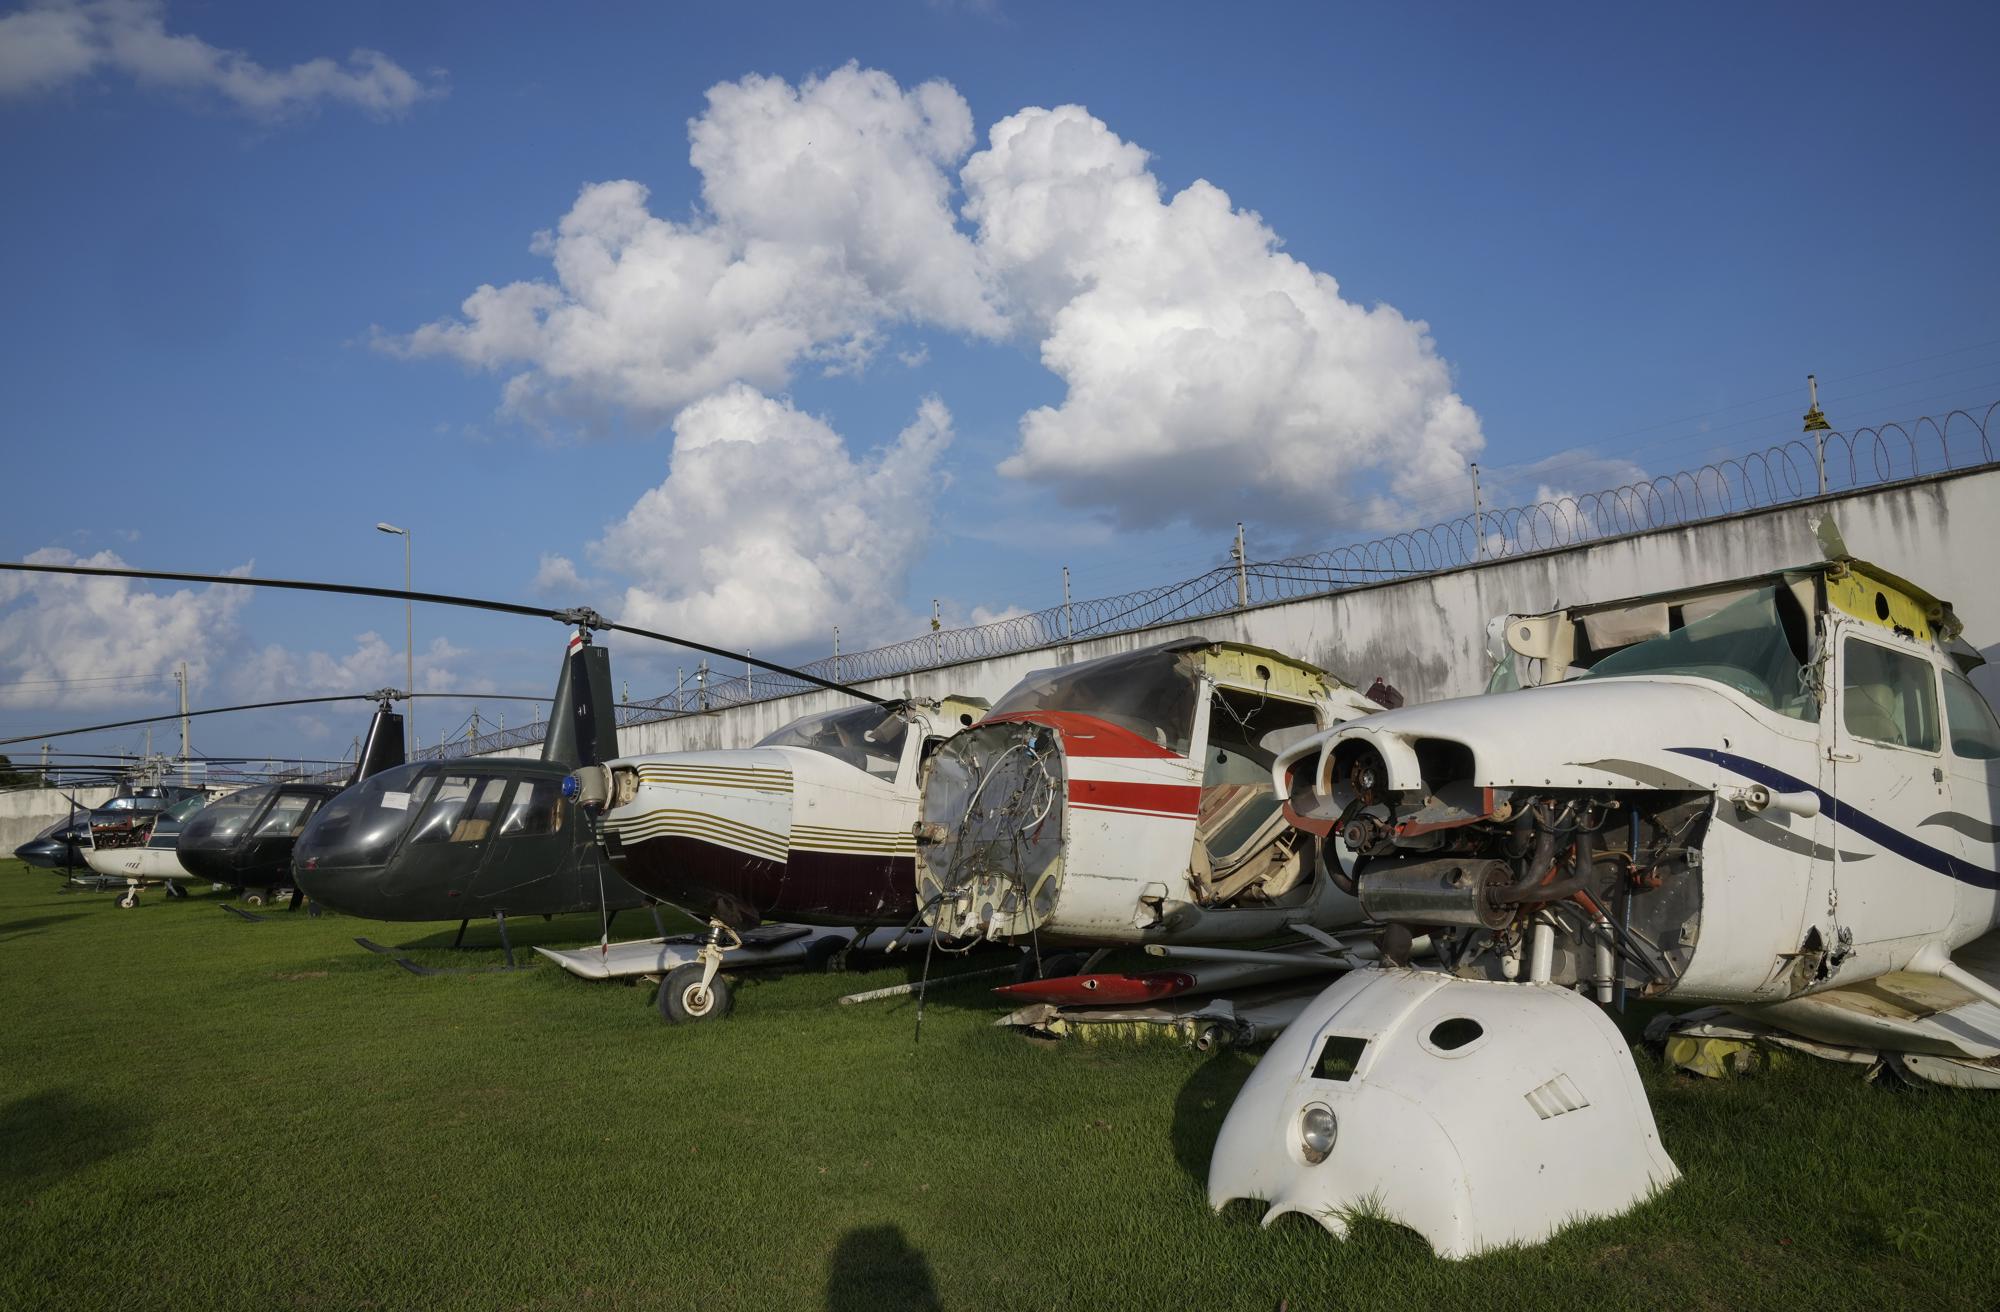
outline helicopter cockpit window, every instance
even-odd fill
[[[212,804],[189,821],[183,828],[184,833],[207,845],[232,841],[262,810],[275,790],[269,787],[243,790]]]
[[[1940,739],[1933,668],[1929,661],[1913,653],[1900,651],[1875,643],[1851,638],[1845,643],[1842,688],[1845,727],[1856,737],[1891,746],[1936,752]]]
[[[1792,590],[1776,585],[1757,589],[1721,609],[1663,635],[1623,647],[1599,659],[1578,677],[1586,679],[1646,676],[1680,676],[1708,680],[1736,690],[1768,708],[1795,719],[1817,720],[1819,705],[1803,679],[1810,623]]]
[[[1155,649],[1111,656],[1073,666],[1034,672],[1003,696],[988,713],[993,716],[1038,710],[1073,710],[1106,720],[1185,757],[1189,752],[1197,702],[1197,679],[1183,652]]]
[[[423,764],[407,764],[375,775],[336,796],[323,807],[297,847],[297,858],[322,867],[377,865],[383,863],[413,815],[421,814],[439,775],[426,773]]]
[[[270,812],[257,824],[258,837],[277,837],[297,834],[303,830],[307,820],[321,798],[302,794],[286,794],[280,796],[272,806]]]
[[[446,775],[436,786],[432,797],[409,841],[414,844],[451,841],[456,827],[477,782],[473,777],[461,775]]]
[[[501,837],[529,837],[559,832],[562,826],[560,782],[552,779],[523,780],[518,784],[500,829]]]
[[[827,755],[884,780],[894,781],[899,769],[909,724],[898,708],[866,705],[799,719],[764,738],[756,746],[804,748]]]
[[[480,781],[475,792],[453,827],[450,840],[455,843],[471,843],[483,841],[489,837],[500,808],[502,797],[510,781],[506,777],[493,776]]]

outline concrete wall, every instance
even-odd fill
[[[116,789],[110,785],[75,789],[32,788],[0,792],[0,860],[11,859],[13,849],[31,838],[56,820],[66,818],[70,813],[70,797],[85,808],[93,808],[115,795]]]
[[[1483,642],[1487,620],[1504,612],[1530,612],[1754,575],[1820,558],[1813,525],[1831,513],[1852,553],[1916,583],[1956,606],[1968,640],[2000,664],[2000,603],[1989,571],[2000,558],[2000,469],[1988,467],[1685,526],[1637,534],[1294,602],[1275,603],[1231,614],[957,665],[860,685],[879,695],[958,693],[994,699],[1032,670],[1132,649],[1191,634],[1263,645],[1314,662],[1362,688],[1382,676],[1414,702],[1478,693],[1488,676]],[[622,729],[619,745],[628,754],[748,745],[801,715],[852,704],[838,693],[814,693]],[[2000,704],[2000,673],[1989,665],[1974,677],[1990,700]]]

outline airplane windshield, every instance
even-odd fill
[[[1040,710],[1074,710],[1116,724],[1185,756],[1190,750],[1197,699],[1196,681],[1180,651],[1156,649],[1107,657],[1077,665],[1032,673],[995,703],[989,716]]]
[[[1705,679],[1735,689],[1770,709],[1799,720],[1817,720],[1819,703],[1803,683],[1806,617],[1789,587],[1764,587],[1703,618],[1688,623],[1673,632],[1633,644],[1600,659],[1579,677],[1586,679],[1670,675]]]
[[[837,759],[880,779],[894,781],[900,765],[909,722],[899,713],[877,705],[866,705],[803,718],[780,729],[760,741],[757,746],[805,748]]]
[[[423,764],[408,764],[378,773],[330,800],[308,826],[295,848],[295,862],[308,869],[378,865],[384,863],[413,816],[422,812],[439,775],[425,775]]]

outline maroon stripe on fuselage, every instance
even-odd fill
[[[620,875],[642,891],[702,919],[717,918],[741,932],[768,918],[839,924],[903,924],[915,914],[914,858],[795,850],[784,864],[684,835],[665,835],[622,847],[623,859],[615,865]]]

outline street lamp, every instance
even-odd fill
[[[406,596],[406,727],[408,754],[413,756],[416,749],[416,737],[414,725],[414,664],[412,602]],[[409,530],[384,522],[378,522],[375,527],[381,532],[402,537],[404,544],[405,566],[405,593],[411,591],[410,554],[411,534]]]

